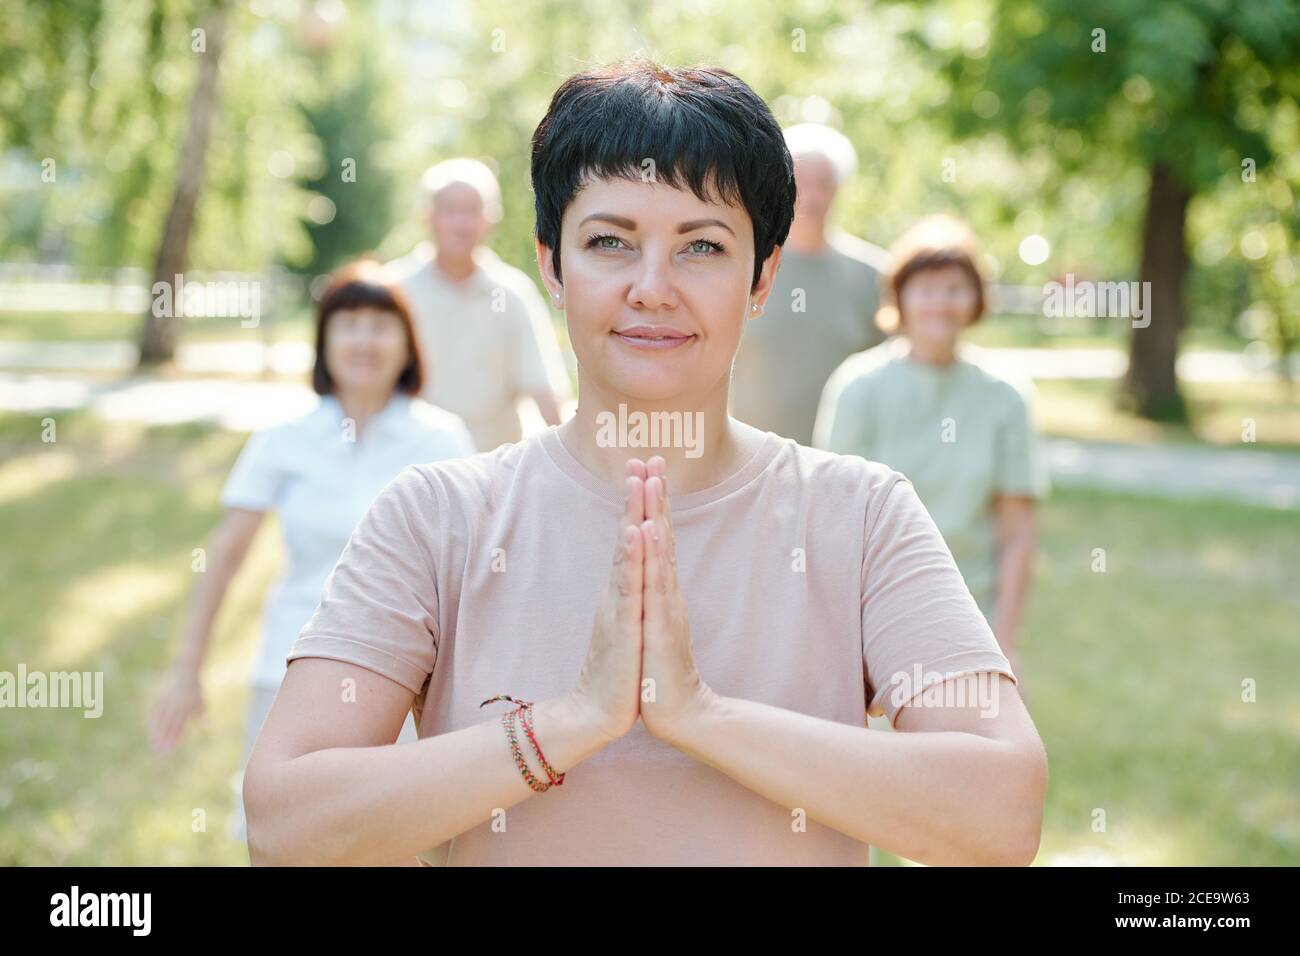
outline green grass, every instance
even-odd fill
[[[1181,387],[1189,409],[1189,423],[1181,424],[1148,421],[1119,410],[1114,402],[1118,384],[1110,380],[1037,380],[1039,425],[1047,434],[1089,441],[1198,443],[1243,449],[1300,450],[1300,382],[1291,393],[1277,380],[1219,383],[1183,382]],[[1254,442],[1243,441],[1243,422],[1247,419],[1254,421]]]
[[[1034,347],[1039,348],[1118,348],[1127,352],[1131,335],[1131,322],[1120,319],[1062,319],[1054,331],[1047,332],[1043,320],[1036,316],[991,314],[985,316],[965,334],[965,339],[974,344],[990,348]],[[1179,339],[1182,350],[1216,350],[1241,351],[1250,341],[1227,330],[1192,325]]]
[[[1051,778],[1039,864],[1075,860],[1135,864],[1298,864],[1300,855],[1300,667],[1294,649],[1300,606],[1294,571],[1300,564],[1300,514],[1223,505],[1061,490],[1043,509],[1041,559],[1022,652],[1030,706],[1051,758]],[[0,864],[242,864],[247,853],[225,835],[232,795],[229,782],[240,757],[246,679],[267,582],[279,559],[275,532],[261,535],[218,620],[214,654],[206,675],[208,721],[170,758],[157,757],[147,748],[143,723],[160,674],[180,632],[192,582],[191,548],[203,546],[221,511],[215,498],[243,438],[200,425],[151,429],[100,423],[82,414],[57,415],[57,442],[43,444],[39,417],[0,415],[0,576],[9,595],[0,607],[0,670],[104,670],[106,707],[97,721],[66,710],[12,710],[0,722]],[[1094,548],[1106,549],[1106,573],[1091,571]],[[191,832],[193,809],[206,810],[207,831]],[[1257,703],[1241,702],[1245,679],[1257,682]],[[1106,812],[1105,832],[1092,830],[1097,809]]]

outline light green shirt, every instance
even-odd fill
[[[929,365],[909,358],[907,339],[896,337],[879,346],[851,356],[832,375],[822,396],[813,445],[842,454],[853,454],[886,464],[909,478],[946,541],[967,584],[985,617],[992,623],[996,615],[998,556],[996,498],[1000,495],[1023,495],[1044,499],[1050,487],[1045,461],[1033,427],[1034,388],[1028,380],[1017,383],[990,371],[978,348],[959,343],[957,361],[947,366]]]

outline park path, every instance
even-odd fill
[[[230,378],[163,379],[149,375],[100,380],[78,373],[0,371],[0,411],[57,414],[59,410],[87,409],[104,420],[159,424],[205,421],[233,431],[248,431],[291,419],[314,407],[315,394],[300,382]],[[1094,487],[1177,498],[1206,497],[1281,509],[1300,509],[1300,453],[1255,449],[1237,449],[1175,444],[1086,442],[1050,437],[1044,441],[1053,483],[1064,486]],[[532,406],[527,406],[529,431],[543,426]]]
[[[288,375],[309,372],[315,357],[309,343],[292,341],[268,343],[241,340],[194,342],[178,345],[176,367],[185,374],[256,374],[266,371]],[[1119,348],[989,348],[981,350],[994,369],[1037,379],[1113,379],[1125,373],[1128,356]],[[70,342],[38,341],[0,341],[0,369],[61,370],[128,373],[136,366],[137,345],[127,341]],[[1233,382],[1270,379],[1276,376],[1272,357],[1265,351],[1191,351],[1179,355],[1178,372],[1182,380],[1201,382]],[[1300,356],[1292,356],[1292,374],[1300,378]]]

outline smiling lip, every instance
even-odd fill
[[[620,330],[616,330],[612,333],[622,341],[633,347],[641,349],[662,350],[677,348],[693,340],[696,336],[668,326],[635,326]]]

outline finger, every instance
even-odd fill
[[[644,520],[656,520],[662,512],[662,478],[655,476],[651,476],[646,481],[644,485],[645,511]]]
[[[618,613],[620,621],[630,629],[639,629],[642,617],[643,599],[643,556],[644,550],[638,528],[633,526],[624,527],[622,538],[625,558],[621,562],[617,588],[618,596]]]
[[[653,520],[647,520],[641,524],[643,548],[645,553],[644,564],[644,579],[645,611],[647,615],[662,609],[667,583],[664,574],[664,565],[660,549],[661,542],[656,524]]]
[[[172,711],[170,709],[160,710],[156,717],[153,732],[154,738],[161,743],[164,743],[174,736],[174,723]]]
[[[621,525],[636,527],[645,519],[645,506],[644,483],[643,479],[634,475],[628,475],[625,485],[626,492],[625,509]]]
[[[153,737],[153,741],[156,752],[163,753],[169,752],[172,748],[174,737],[169,726],[163,725],[156,728]]]
[[[620,521],[616,538],[611,574],[611,583],[617,584],[622,566],[627,556],[626,538],[625,536],[627,527],[640,524],[635,518],[638,479],[630,475],[625,481],[625,507]]]
[[[645,489],[646,503],[646,519],[654,521],[659,533],[658,553],[662,561],[666,588],[670,589],[676,586],[676,554],[675,537],[669,512],[665,478],[661,476],[652,476],[647,480]]]
[[[628,459],[627,465],[629,474],[637,476],[643,481],[648,477],[648,474],[646,462],[636,458]]]
[[[654,456],[647,463],[647,468],[650,475],[659,479],[661,492],[658,496],[658,505],[664,516],[668,530],[668,542],[675,548],[675,539],[672,524],[671,513],[668,500],[667,476],[665,459],[661,456]]]
[[[667,485],[667,477],[665,473],[661,478],[661,489],[660,504],[667,534],[667,553],[671,563],[675,565],[676,561],[675,551],[676,547],[675,532],[669,498],[669,491]]]

